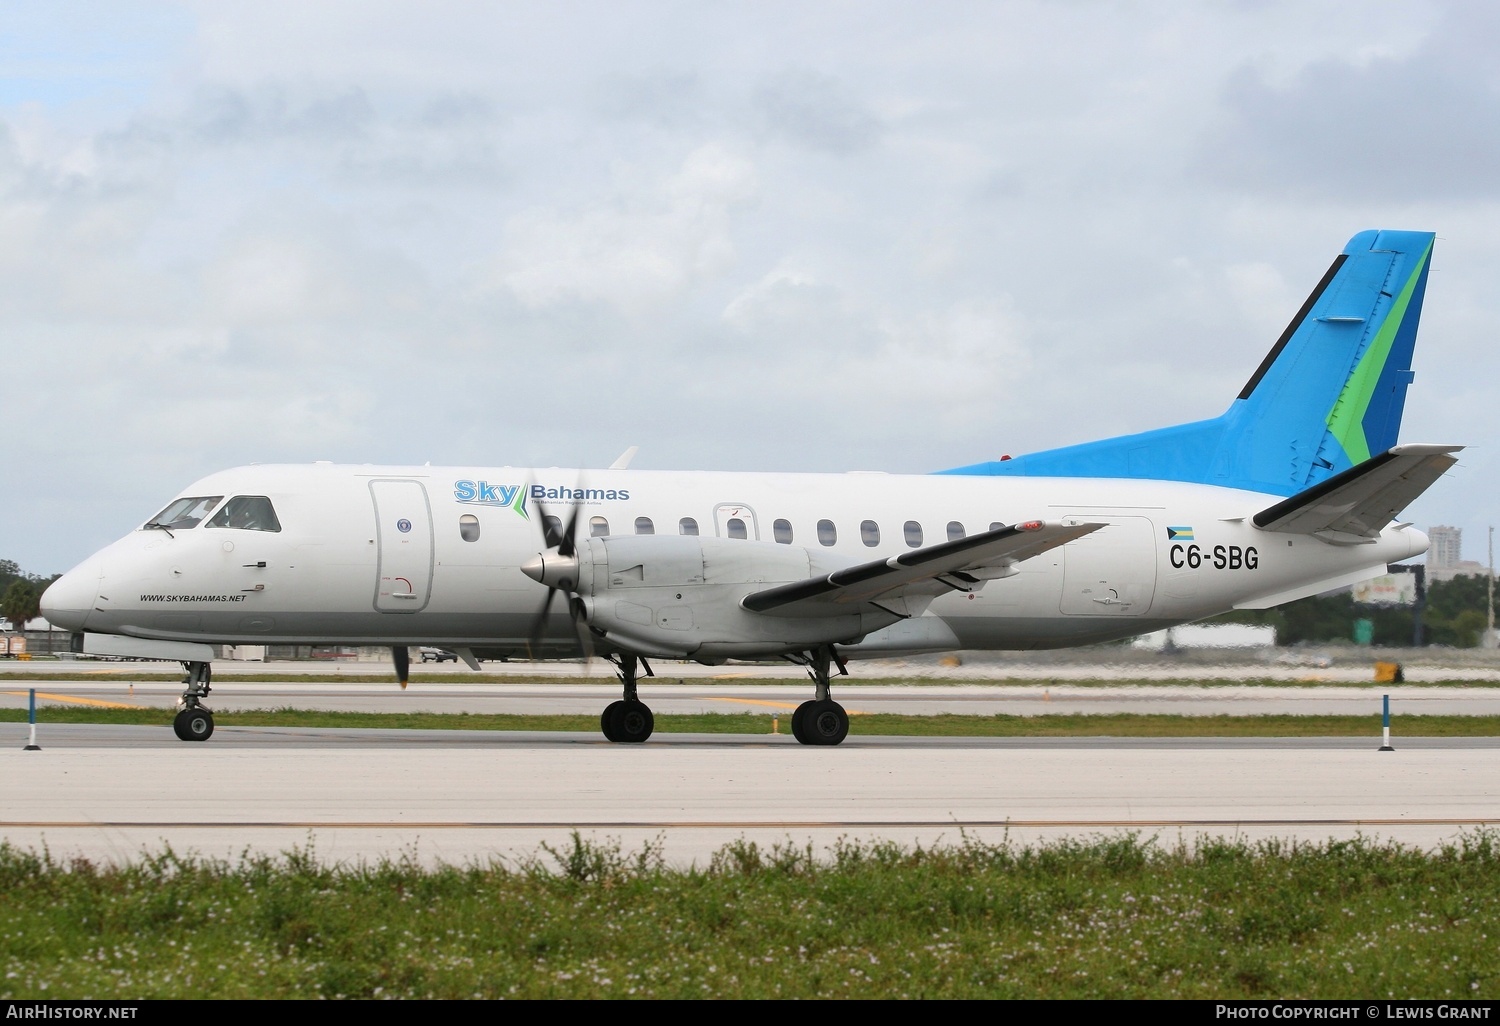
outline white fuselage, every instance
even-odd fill
[[[825,572],[949,540],[951,523],[968,535],[1027,520],[1103,522],[1098,531],[1017,565],[1015,573],[973,591],[940,595],[920,616],[894,623],[867,623],[859,634],[838,641],[849,656],[917,651],[1057,647],[1127,637],[1241,607],[1263,607],[1380,573],[1386,564],[1425,552],[1426,537],[1410,527],[1390,527],[1368,544],[1336,545],[1308,535],[1263,532],[1249,518],[1282,497],[1200,485],[1138,480],[861,474],[786,474],[317,465],[239,467],[198,480],[182,496],[265,496],[275,508],[276,532],[203,522],[186,529],[139,528],[71,571],[48,591],[44,606],[52,621],[67,629],[150,639],[226,643],[423,644],[523,652],[547,590],[519,569],[545,547],[541,523],[544,513],[566,522],[578,511],[577,535],[679,535],[690,520],[702,537],[736,538],[748,546],[796,546]],[[730,601],[789,580],[771,571],[725,592],[678,592],[680,605]],[[568,655],[577,645],[567,612],[555,607],[543,633],[544,654]],[[785,642],[745,643],[684,652],[688,658],[772,657],[787,649]],[[785,565],[766,547],[767,567]]]

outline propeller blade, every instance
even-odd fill
[[[548,617],[553,599],[557,592],[556,588],[549,588],[543,603],[533,621],[528,637],[528,656],[540,640]]]
[[[574,598],[569,601],[569,610],[573,625],[582,651],[585,663],[590,662],[594,655],[593,633],[587,622],[584,605],[580,599]]]
[[[582,506],[574,506],[566,525],[556,515],[549,512],[544,502],[536,497],[530,500],[540,517],[545,548],[556,548],[561,556],[567,557],[576,554],[576,531],[582,511]],[[534,479],[528,483],[528,495],[534,495],[533,487]]]
[[[559,555],[566,557],[576,554],[576,529],[582,510],[582,506],[575,506],[572,514],[567,524],[562,537],[557,546]]]
[[[394,667],[402,690],[407,687],[409,679],[410,657],[409,648],[405,646],[394,646],[392,652]]]

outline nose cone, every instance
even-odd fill
[[[89,614],[94,610],[97,597],[101,565],[97,560],[91,559],[65,574],[46,589],[40,601],[41,614],[53,625],[67,630],[81,631]]]

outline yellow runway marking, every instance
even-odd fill
[[[39,699],[46,699],[52,701],[106,708],[127,709],[141,709],[150,707],[138,704],[128,704],[41,692],[36,693]],[[8,691],[3,694],[18,696],[25,696],[28,692],[20,691]]]
[[[783,709],[795,709],[799,703],[793,703],[765,700],[745,699],[725,697],[709,696],[706,700]]]
[[[707,700],[759,706],[788,710],[795,710],[800,703],[791,703],[766,700],[743,699],[726,697],[708,696]],[[846,713],[851,717],[865,715],[863,711],[858,710],[846,709]]]

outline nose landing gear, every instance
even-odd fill
[[[201,700],[211,692],[211,664],[204,662],[184,662],[184,667],[187,672],[184,683],[188,686],[179,700],[180,710],[174,719],[173,727],[177,738],[186,741],[206,741],[212,734],[214,730],[213,714]]]

